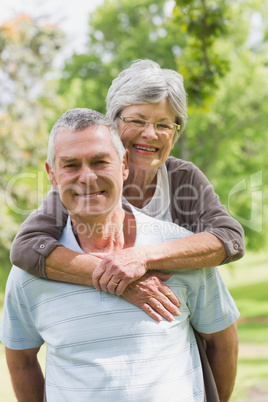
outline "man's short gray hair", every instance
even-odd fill
[[[89,127],[93,127],[102,126],[108,127],[111,136],[112,142],[121,162],[122,162],[125,154],[125,149],[120,139],[117,126],[115,124],[108,120],[108,118],[102,114],[96,111],[90,109],[84,108],[75,108],[67,111],[62,115],[54,125],[50,133],[48,148],[47,162],[53,172],[55,168],[55,140],[56,134],[66,129],[67,129],[73,132],[81,131]]]
[[[107,114],[108,118],[113,121],[117,120],[120,113],[125,107],[137,104],[154,103],[158,103],[166,99],[168,100],[171,110],[176,115],[176,123],[180,125],[180,130],[175,132],[173,143],[175,143],[179,135],[184,130],[187,119],[187,97],[183,82],[183,77],[176,71],[168,69],[162,69],[156,62],[146,59],[144,60],[137,60],[132,63],[130,67],[122,71],[113,81],[110,87],[106,98]]]

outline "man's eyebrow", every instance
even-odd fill
[[[92,157],[92,160],[106,158],[110,158],[111,156],[111,154],[107,152],[100,152],[96,154]]]
[[[77,158],[71,157],[59,157],[59,161],[63,163],[68,162],[73,162],[78,160]]]
[[[111,154],[107,152],[101,152],[94,154],[91,158],[91,160],[95,160],[105,158],[111,158]],[[59,161],[62,163],[78,161],[79,159],[79,158],[63,156],[61,157],[59,157]]]

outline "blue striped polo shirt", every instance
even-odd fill
[[[1,340],[9,349],[25,349],[39,347],[46,341],[47,347],[46,370],[46,393],[48,402],[85,402],[91,401],[128,402],[132,401],[161,402],[204,401],[202,370],[192,327],[201,332],[210,333],[221,331],[235,322],[239,314],[234,302],[221,278],[217,268],[212,268],[175,271],[166,283],[181,300],[181,315],[172,322],[165,321],[156,322],[140,309],[126,301],[121,297],[98,291],[91,287],[58,282],[36,278],[16,267],[12,267],[6,289],[4,313],[1,325]],[[178,239],[192,234],[174,224],[154,219],[134,211],[137,227],[137,235],[135,246],[158,243]],[[76,251],[82,252],[74,236],[69,219],[60,240],[63,245]]]

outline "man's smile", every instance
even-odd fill
[[[81,195],[80,193],[78,194],[77,192],[76,196],[84,198],[91,198],[96,197],[100,195],[104,194],[105,191],[103,190],[104,191],[99,191],[87,193],[82,193]]]

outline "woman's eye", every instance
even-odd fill
[[[162,123],[160,124],[159,122],[157,125],[158,128],[169,129],[170,129],[170,125]]]
[[[144,126],[146,123],[144,121],[138,120],[131,120],[130,122],[136,125]]]

